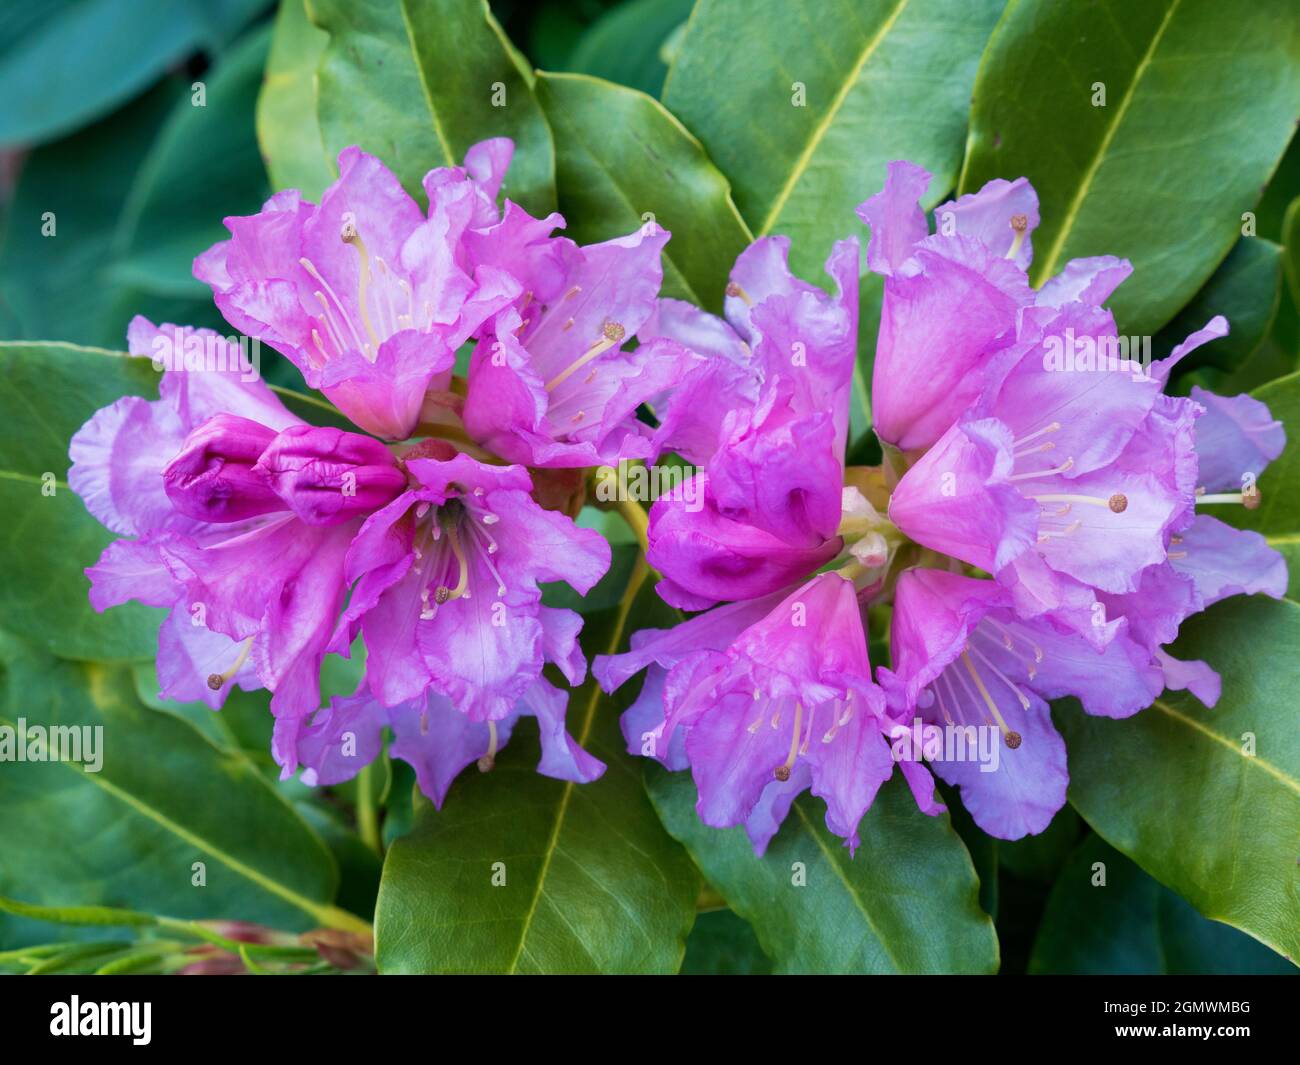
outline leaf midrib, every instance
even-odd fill
[[[1181,1],[1173,0],[1136,68],[1111,122],[1107,126],[1098,147],[1071,200],[1047,255],[1036,264],[1039,280],[1051,277],[1078,214],[1118,129],[1122,123],[1139,85]]]
[[[1300,781],[1290,776],[1283,770],[1257,755],[1247,755],[1239,746],[1195,719],[1183,713],[1161,699],[1156,699],[1152,705],[1169,716],[1199,732],[1221,746],[1231,751],[1250,765],[1269,775],[1300,796]]]
[[[59,764],[107,793],[172,834],[211,856],[241,876],[305,913],[323,925],[336,924],[337,914],[329,904],[316,902],[268,876],[197,834],[187,829],[163,813],[123,788],[86,771],[77,764],[59,761]],[[0,723],[16,729],[16,723],[0,715]]]
[[[563,791],[556,813],[554,824],[543,853],[543,862],[538,874],[533,896],[520,928],[518,948],[506,971],[509,975],[518,972],[518,964],[526,948],[531,927],[544,892],[545,883],[553,857],[558,849],[558,840],[575,786],[574,781],[565,781]],[[619,606],[606,651],[607,655],[617,652],[633,604],[649,571],[641,558],[632,574]],[[595,718],[595,712],[603,692],[593,676],[590,680],[592,690],[584,715],[581,730],[575,738],[580,746],[586,746]]]
[[[767,235],[783,210],[798,182],[806,171],[812,158],[851,91],[857,83],[866,64],[893,27],[910,0],[898,0],[894,8],[865,46],[849,74],[844,80],[826,112],[813,131],[757,232],[759,236]]]

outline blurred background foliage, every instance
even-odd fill
[[[330,179],[329,128],[316,122],[316,73],[328,36],[295,0],[33,0],[0,8],[0,340],[60,341],[120,351],[131,315],[227,329],[189,263],[224,234],[223,215],[254,213],[273,188],[297,185],[314,195]],[[853,68],[819,18],[855,19],[853,5],[793,3],[789,28],[768,4],[702,3],[693,18],[691,0],[493,0],[490,11],[529,69],[594,76],[602,82],[542,77],[535,88],[554,136],[559,204],[579,240],[600,239],[630,227],[617,197],[654,196],[655,177],[635,173],[652,161],[670,178],[685,174],[698,224],[677,228],[666,271],[670,291],[714,302],[732,257],[753,234],[794,233],[797,269],[814,281],[828,246],[814,210],[836,187],[799,186],[762,142],[767,117],[743,114],[758,98],[743,80],[782,48],[826,47],[816,69],[867,93],[854,127],[826,130],[841,153],[816,181],[850,181],[857,200],[878,188],[885,159],[917,150],[937,176],[927,206],[994,174],[1017,177],[1016,117],[1002,110],[1026,91],[997,80],[1051,75],[1014,66],[1042,61],[1024,35],[1059,32],[1045,3],[978,0],[928,39],[907,38],[874,69]],[[50,905],[81,901],[155,909],[182,917],[235,916],[297,930],[320,922],[321,908],[334,904],[370,919],[382,861],[357,812],[382,810],[382,845],[416,840],[400,853],[418,868],[419,842],[432,828],[406,765],[385,759],[347,787],[314,790],[279,777],[268,755],[270,722],[263,695],[236,694],[221,714],[161,702],[134,630],[120,635],[116,666],[84,665],[5,641],[7,716],[40,703],[75,708],[88,671],[101,669],[95,711],[143,750],[166,743],[166,781],[134,782],[182,820],[202,790],[238,780],[250,795],[241,807],[267,837],[249,839],[230,824],[210,827],[253,875],[206,898],[212,912],[183,913],[186,893],[159,889],[162,861],[186,862],[187,850],[149,824],[124,827],[94,788],[44,795],[45,781],[0,767],[0,893]],[[947,800],[980,882],[979,905],[997,924],[1003,973],[1148,973],[1295,971],[1290,963],[1239,930],[1208,919],[1097,835],[1071,806],[1041,836],[1008,845],[978,834],[953,793]],[[1255,234],[1206,243],[1193,291],[1154,299],[1132,309],[1160,356],[1216,312],[1229,316],[1234,333],[1181,366],[1177,387],[1246,391],[1294,373],[1300,353],[1300,141],[1257,149],[1268,165],[1242,202],[1254,213]],[[749,867],[706,829],[673,831],[681,790],[657,778],[650,789],[657,813],[719,890],[705,884],[682,964],[685,973],[758,973],[818,966],[819,956],[787,954],[779,933],[761,935],[724,900]],[[864,278],[856,460],[872,452],[867,392],[879,307],[879,282]],[[595,619],[616,605],[637,553],[626,528],[591,514],[616,543],[616,569],[582,607]],[[78,390],[91,365],[83,353],[31,373],[30,388],[100,402]],[[0,914],[0,966],[26,963],[17,948],[49,939],[49,926],[28,916]],[[68,957],[64,969],[91,971],[107,959],[150,956],[133,945]],[[125,872],[103,839],[126,832],[149,857]],[[264,375],[279,386],[302,387],[292,366],[264,348]],[[860,852],[849,894],[883,887],[862,870],[891,857]],[[354,688],[357,665],[339,662],[325,694]],[[605,120],[605,156],[573,147]],[[40,625],[39,606],[0,620],[6,629]],[[912,101],[900,70],[921,71],[925,97]],[[1063,144],[1088,137],[1046,110]],[[71,930],[72,944],[113,938],[113,929]],[[480,799],[481,784],[479,792],[449,804],[451,826]],[[1295,25],[1281,21],[1276,29],[1294,55]],[[1098,862],[1106,866],[1108,890],[1092,889]],[[1095,4],[1076,4],[1080,18],[1105,16]],[[864,27],[844,32],[850,59]],[[1255,120],[1243,111],[1227,119],[1245,131]],[[4,363],[8,385],[30,371]],[[1010,75],[988,58],[1008,50]],[[108,398],[134,386],[100,382]],[[1086,34],[1074,43],[1088,49],[1108,46]],[[71,581],[86,559],[64,559]],[[55,656],[85,658],[77,649],[52,647]],[[682,57],[690,17],[695,49]],[[835,919],[813,906],[803,920]],[[50,214],[59,239],[42,235]],[[1284,411],[1294,388],[1272,400]]]

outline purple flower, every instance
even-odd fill
[[[131,599],[171,609],[159,635],[158,671],[163,697],[220,707],[231,682],[247,690],[265,686],[273,692],[272,709],[279,716],[294,717],[319,706],[318,670],[346,591],[343,565],[349,543],[361,524],[346,495],[348,479],[318,480],[313,487],[317,513],[335,513],[328,523],[303,521],[296,512],[298,488],[288,493],[259,466],[259,456],[283,440],[324,432],[332,447],[319,455],[338,476],[351,468],[340,457],[351,445],[366,455],[366,464],[351,467],[371,500],[393,498],[395,461],[381,474],[374,473],[383,461],[364,439],[332,430],[312,430],[288,412],[262,381],[250,379],[235,347],[209,331],[161,327],[136,317],[128,334],[131,354],[158,356],[161,346],[188,335],[223,356],[218,368],[166,370],[157,402],[128,396],[96,413],[72,438],[69,483],[101,522],[124,537],[112,543],[89,570],[92,603],[98,611]]]
[[[883,190],[860,205],[857,214],[872,230],[867,256],[869,268],[885,277],[881,324],[874,362],[872,397],[876,433],[884,443],[904,452],[930,447],[982,392],[985,368],[1016,339],[1021,310],[1032,306],[1058,307],[1078,300],[1095,307],[1132,271],[1127,262],[1108,256],[1071,261],[1036,294],[1029,288],[1026,271],[1032,259],[1032,233],[1039,221],[1037,195],[1025,179],[991,181],[978,191],[935,209],[937,232],[931,236],[920,203],[932,177],[914,163],[891,162]]]
[[[845,240],[835,246],[825,268],[838,287],[834,297],[792,275],[787,267],[788,238],[759,239],[738,257],[727,291],[726,322],[674,300],[663,300],[639,334],[644,342],[667,336],[707,358],[682,381],[663,411],[658,443],[707,468],[699,483],[660,498],[651,510],[649,562],[666,576],[658,591],[668,602],[686,609],[700,609],[718,601],[764,595],[796,581],[838,553],[843,465],[857,328],[857,243]]]
[[[540,772],[584,782],[602,773],[604,765],[581,750],[563,728],[567,695],[542,678],[543,664],[552,662],[573,686],[583,682],[587,663],[576,641],[583,622],[577,613],[542,605],[539,583],[564,580],[584,594],[608,569],[611,548],[603,538],[531,499],[529,474],[520,466],[490,466],[432,443],[418,445],[402,459],[411,482],[403,493],[368,518],[347,552],[345,572],[353,594],[335,629],[329,649],[346,656],[357,633],[363,633],[367,652],[366,677],[354,697],[335,701],[311,721],[285,722],[276,735],[277,758],[289,773],[300,760],[325,783],[347,778],[368,761],[364,751],[345,753],[335,739],[362,726],[372,738],[387,723],[398,737],[392,752],[415,765],[423,791],[439,804],[451,780],[467,763],[483,758],[487,767],[520,715],[536,716],[542,726],[543,756]]]
[[[1227,332],[1218,317],[1149,369],[1129,358],[1102,303],[1130,269],[1110,256],[1074,261],[1035,294],[1025,280],[1038,204],[1027,181],[997,182],[936,211],[940,231],[931,236],[918,202],[930,178],[917,167],[894,163],[884,190],[859,210],[872,229],[868,265],[885,276],[885,302],[875,368],[875,418],[887,459],[881,470],[843,470],[843,438],[814,419],[829,410],[833,427],[846,375],[791,376],[775,362],[751,357],[751,334],[665,301],[650,325],[707,357],[664,410],[663,436],[705,466],[706,507],[692,510],[686,491],[659,500],[650,514],[648,559],[666,576],[659,591],[670,603],[693,611],[731,600],[668,631],[634,634],[630,653],[597,661],[593,672],[608,690],[645,669],[642,693],[623,718],[628,744],[696,778],[701,818],[715,826],[745,823],[760,851],[806,784],[828,800],[828,825],[847,838],[896,759],[923,811],[939,811],[923,760],[953,786],[984,831],[1009,840],[1042,830],[1066,799],[1065,745],[1051,723],[1047,701],[1073,695],[1089,713],[1122,718],[1144,709],[1166,687],[1190,690],[1212,705],[1220,680],[1204,662],[1178,662],[1166,650],[1185,618],[1229,594],[1284,594],[1286,565],[1258,534],[1236,531],[1196,509],[1219,503],[1259,504],[1255,478],[1285,443],[1280,425],[1250,397],[1222,398],[1196,390],[1190,400],[1163,394],[1169,371],[1187,352]],[[851,700],[873,728],[843,765],[859,789],[853,801],[819,779],[815,745],[795,742],[785,758],[748,703],[772,709],[778,729],[792,703],[805,716]],[[890,666],[877,669],[884,706],[865,663],[864,609],[873,603],[891,603]],[[816,608],[818,623],[796,632],[784,619],[796,598]],[[720,417],[702,401],[712,392],[735,407]],[[894,741],[889,762],[879,756],[882,736]],[[763,319],[759,303],[746,323]]]
[[[892,711],[905,728],[912,714],[961,741],[961,751],[947,746],[928,760],[939,777],[961,789],[963,803],[978,825],[990,834],[1007,840],[1042,831],[1065,802],[1067,779],[1065,744],[1053,726],[1046,700],[1071,695],[1080,699],[1089,713],[1125,718],[1147,706],[1164,687],[1162,674],[1147,652],[1120,629],[1101,652],[1079,636],[1042,619],[1024,619],[1017,614],[1011,596],[994,581],[977,579],[938,569],[907,569],[897,581],[890,635],[892,667],[877,670]],[[1002,739],[994,758],[974,759],[980,729]]]
[[[640,405],[655,403],[702,359],[681,345],[662,338],[642,343],[631,352],[623,348],[652,313],[662,280],[661,251],[670,234],[650,223],[625,237],[581,247],[568,240],[540,235],[562,219],[553,214],[546,224],[534,221],[512,204],[499,227],[536,225],[532,247],[537,250],[537,262],[521,265],[523,295],[494,319],[494,328],[478,342],[470,365],[462,419],[471,437],[502,458],[538,467],[587,467],[653,457],[659,452],[653,427],[635,416]]]
[[[744,824],[758,854],[762,854],[796,797],[807,788],[827,802],[826,826],[856,848],[858,823],[894,767],[884,731],[884,694],[872,683],[858,599],[853,584],[840,574],[825,573],[789,592],[719,607],[671,629],[636,633],[630,653],[597,659],[593,671],[607,691],[615,689],[639,670],[649,669],[641,695],[621,721],[630,752],[653,756],[671,769],[690,768],[699,790],[697,810],[703,822],[717,828]]]
[[[486,142],[471,149],[466,162],[482,174],[486,189],[469,177],[441,174],[440,195],[431,196],[427,218],[383,163],[352,146],[339,155],[340,178],[324,192],[319,206],[304,202],[295,189],[275,194],[257,215],[225,219],[232,239],[218,243],[195,260],[195,276],[211,286],[218,306],[234,327],[273,346],[296,364],[310,386],[321,390],[360,427],[385,438],[406,439],[416,426],[427,389],[447,386],[456,348],[519,293],[518,281],[503,269],[487,264],[464,270],[460,242],[468,226],[485,218],[509,155],[499,142]]]

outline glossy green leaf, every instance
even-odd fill
[[[782,233],[792,236],[791,264],[800,275],[821,281],[821,268],[834,239],[866,234],[853,208],[882,186],[888,161],[910,158],[936,175],[928,193],[931,207],[953,186],[961,162],[970,92],[980,55],[1003,4],[997,0],[699,0],[664,88],[663,101],[701,139],[711,158],[732,184],[737,205],[755,234]]]
[[[490,773],[465,772],[453,785],[440,812],[419,798],[413,831],[394,842],[386,859],[376,914],[376,949],[380,972],[587,973],[672,973],[678,969],[695,912],[699,878],[682,849],[664,832],[642,789],[640,761],[626,754],[617,716],[631,696],[607,697],[590,681],[571,695],[567,726],[574,738],[609,767],[599,781],[581,786],[537,774],[538,749],[531,721],[522,722]],[[625,645],[629,601],[619,608],[585,620],[587,650],[612,651]]]
[[[1042,223],[1033,236],[1035,255],[1031,278],[1037,283],[1057,273],[1073,257],[1109,254],[1129,258],[1135,271],[1110,300],[1122,334],[1152,334],[1197,292],[1242,233],[1242,214],[1253,207],[1290,140],[1300,102],[1300,28],[1289,0],[1265,0],[1245,5],[1209,0],[1105,0],[1087,5],[1012,0],[990,41],[975,86],[969,146],[961,190],[973,191],[992,178],[1027,176],[1039,193]]]
[[[269,190],[256,143],[251,110],[261,78],[268,42],[265,30],[246,35],[203,76],[201,105],[189,78],[170,77],[137,102],[98,125],[38,150],[25,162],[0,253],[0,290],[12,318],[7,335],[117,347],[123,342],[128,322],[135,315],[232,332],[212,303],[210,290],[192,277],[193,257],[227,236],[223,216],[256,212]],[[268,350],[267,372],[280,358]]]
[[[1172,651],[1179,659],[1204,659],[1222,675],[1222,695],[1212,710],[1187,693],[1166,691],[1150,708],[1127,720],[1090,717],[1071,701],[1054,706],[1054,716],[1068,743],[1071,803],[1100,835],[1151,875],[1192,903],[1205,916],[1235,926],[1291,958],[1300,957],[1300,883],[1296,831],[1300,823],[1300,730],[1295,729],[1295,693],[1300,686],[1300,662],[1287,650],[1300,644],[1300,603],[1236,596],[1189,620]]]
[[[504,194],[540,216],[554,207],[554,159],[549,130],[531,88],[532,72],[522,63],[488,10],[486,0],[307,0],[309,17],[331,35],[316,75],[320,128],[329,158],[353,143],[383,159],[416,198],[422,198],[421,180],[432,167],[460,166],[467,148],[488,137],[507,136],[515,141],[516,154],[504,184]]]
[[[254,767],[222,751],[177,717],[148,709],[137,700],[130,668],[61,662],[7,635],[0,640],[4,672],[0,689],[0,724],[16,730],[25,722],[30,756],[32,728],[71,727],[82,742],[81,761],[11,761],[0,775],[0,893],[45,906],[106,906],[186,918],[240,919],[292,929],[337,924],[360,929],[364,924],[332,907],[338,872],[320,839]],[[195,862],[204,863],[206,884],[195,886]]]
[[[163,82],[133,104],[99,124],[36,150],[27,158],[9,208],[0,249],[0,306],[6,337],[67,341],[108,346],[121,345],[130,317],[138,313],[155,320],[221,327],[221,318],[208,295],[201,300],[145,290],[114,277],[113,237],[142,159],[148,157],[159,131],[179,106],[189,107],[187,83],[174,77]]]
[[[686,951],[681,970],[683,975],[758,975],[771,973],[771,963],[763,952],[751,927],[740,917],[729,909],[720,909],[699,914],[687,940]]]
[[[0,419],[7,428],[0,440],[0,503],[8,517],[3,534],[3,550],[12,563],[0,570],[0,614],[4,625],[56,654],[77,658],[123,659],[152,657],[161,612],[130,603],[102,616],[95,613],[86,599],[89,583],[83,572],[115,536],[97,522],[67,485],[68,445],[71,436],[95,411],[128,394],[157,397],[157,376],[148,359],[129,359],[108,351],[61,344],[0,343]]]
[[[1266,336],[1278,309],[1282,268],[1282,248],[1273,242],[1257,237],[1243,237],[1198,293],[1152,340],[1152,356],[1157,359],[1166,357],[1175,347],[1218,314],[1228,319],[1230,330],[1228,335],[1196,349],[1178,364],[1180,374],[1204,365],[1229,371],[1247,362]]]
[[[1284,262],[1285,274],[1292,301],[1295,306],[1300,306],[1300,195],[1291,202],[1284,216],[1283,223],[1283,240],[1285,247],[1285,257]]]
[[[317,112],[315,72],[330,35],[308,21],[304,0],[281,0],[276,20],[262,88],[257,100],[256,119],[258,143],[275,189],[298,188],[307,200],[318,203],[321,192],[336,176],[335,165],[324,149]]]
[[[750,235],[732,202],[726,180],[709,161],[698,141],[659,103],[641,92],[583,75],[540,74],[537,91],[555,133],[560,208],[569,224],[568,235],[585,244],[626,234],[642,225],[658,224],[674,234],[664,249],[664,293],[720,312],[728,276],[736,256],[749,243]]]
[[[139,92],[196,48],[218,46],[263,7],[264,0],[175,0],[160,4],[153,0],[37,0],[33,3],[8,5],[0,19],[0,98],[6,102],[0,113],[0,144],[44,142],[102,115]]]
[[[563,69],[615,81],[657,97],[662,88],[668,67],[663,55],[665,43],[686,21],[692,10],[692,0],[628,0],[613,7],[599,18],[583,35]]]
[[[1092,834],[1073,853],[1052,890],[1037,936],[1029,968],[1031,973],[1099,975],[1130,974],[1297,974],[1300,970],[1242,932],[1200,916],[1186,901],[1154,880],[1098,836]]]
[[[7,430],[0,438],[0,503],[9,517],[0,540],[11,564],[0,569],[0,618],[6,626],[59,656],[83,659],[118,660],[153,658],[161,611],[129,603],[97,615],[86,600],[90,584],[82,571],[95,562],[114,535],[93,518],[67,484],[70,437],[97,411],[125,395],[157,396],[158,375],[147,358],[129,358],[113,351],[56,343],[0,342],[0,418]],[[282,389],[276,392],[292,411],[316,424],[349,424],[319,398]]]
[[[855,856],[823,825],[824,803],[806,794],[794,802],[785,823],[761,859],[755,856],[743,828],[717,830],[702,825],[695,811],[696,790],[688,772],[672,773],[653,763],[646,769],[648,790],[668,831],[684,844],[706,878],[751,926],[778,973],[857,973],[992,972],[998,967],[998,946],[991,919],[980,909],[978,880],[969,855],[944,814],[931,818],[921,814],[899,773],[882,788],[858,829],[862,843]]]
[[[262,78],[270,41],[269,30],[263,28],[246,36],[203,81],[202,105],[196,104],[195,90],[183,95],[164,124],[148,156],[142,162],[122,207],[111,247],[113,280],[157,293],[210,300],[209,287],[191,276],[194,257],[229,235],[222,221],[226,215],[256,212],[268,193],[267,179],[256,142],[252,112]]]
[[[1025,880],[1048,884],[1055,881],[1063,865],[1075,848],[1082,833],[1086,830],[1076,812],[1067,805],[1058,811],[1046,829],[1041,833],[1014,841],[998,841],[998,855],[1000,867]]]

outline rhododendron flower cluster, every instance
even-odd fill
[[[1110,256],[1073,261],[1036,292],[1027,281],[1038,201],[1027,181],[996,181],[937,210],[933,235],[919,203],[930,176],[909,163],[894,163],[883,190],[858,208],[871,233],[866,263],[885,280],[873,384],[875,427],[886,456],[881,469],[843,469],[843,436],[796,425],[799,395],[831,397],[821,410],[834,426],[852,369],[825,334],[828,299],[809,298],[790,314],[788,274],[766,285],[750,281],[754,261],[780,262],[776,238],[761,241],[738,260],[730,291],[743,301],[741,324],[778,320],[806,343],[807,366],[745,355],[728,324],[667,304],[659,317],[687,336],[715,338],[710,372],[729,382],[736,406],[719,425],[692,425],[690,438],[712,508],[690,513],[678,493],[657,500],[649,517],[649,559],[664,575],[660,593],[682,608],[707,610],[671,630],[639,632],[627,654],[596,661],[595,673],[610,690],[645,668],[645,688],[623,720],[629,748],[695,775],[701,819],[717,828],[743,824],[761,854],[797,794],[808,788],[827,801],[826,826],[854,847],[858,822],[897,763],[924,811],[938,812],[930,770],[961,790],[962,801],[985,832],[1010,840],[1043,830],[1065,800],[1068,762],[1046,701],[1074,695],[1088,713],[1122,718],[1146,708],[1165,687],[1189,690],[1213,706],[1220,680],[1204,662],[1179,662],[1164,650],[1186,618],[1227,595],[1286,591],[1286,563],[1258,534],[1235,530],[1198,508],[1215,503],[1258,504],[1254,478],[1282,449],[1285,434],[1263,405],[1248,396],[1167,396],[1162,389],[1175,362],[1228,327],[1217,317],[1152,367],[1129,360],[1063,372],[1049,355],[1065,336],[1115,340],[1115,324],[1102,304],[1130,268]],[[995,728],[1004,742],[994,765],[926,746],[929,771],[911,748],[916,723],[950,729]],[[865,618],[869,609],[888,606],[889,663],[868,663]]]
[[[884,282],[871,392],[880,466],[846,466],[862,252],[850,218],[826,261],[826,289],[791,273],[787,237],[762,237],[735,260],[721,318],[660,294],[667,232],[651,223],[607,242],[582,247],[500,195],[513,148],[495,139],[423,179],[424,209],[378,159],[349,147],[319,205],[282,191],[194,263],[232,327],[280,351],[354,428],[310,426],[242,368],[232,344],[199,331],[229,357],[226,371],[167,369],[156,401],[130,396],[98,412],[73,439],[70,483],[99,521],[121,536],[88,571],[97,610],[132,599],[170,610],[158,640],[161,695],[220,708],[231,686],[270,690],[276,762],[312,785],[341,783],[388,749],[414,766],[421,789],[438,804],[464,767],[489,768],[522,715],[538,719],[542,773],[582,783],[605,769],[566,732],[567,689],[586,679],[579,613],[544,604],[541,585],[561,581],[585,595],[610,567],[611,547],[551,491],[558,474],[677,454],[701,472],[653,502],[644,534],[660,597],[691,616],[670,628],[634,632],[628,651],[598,658],[592,672],[607,691],[645,674],[622,723],[629,750],[693,775],[705,824],[743,827],[761,854],[803,790],[824,799],[828,828],[856,848],[860,821],[896,767],[925,813],[942,811],[933,774],[957,789],[978,826],[1006,840],[1042,831],[1066,799],[1067,757],[1047,702],[1072,695],[1088,713],[1121,718],[1145,709],[1165,688],[1186,689],[1213,706],[1221,681],[1205,662],[1177,660],[1166,650],[1186,618],[1230,594],[1284,594],[1286,565],[1258,534],[1231,529],[1204,508],[1258,503],[1255,479],[1286,441],[1266,407],[1248,396],[1168,395],[1165,385],[1176,362],[1228,329],[1218,316],[1153,366],[1126,357],[1064,368],[1054,356],[1066,339],[1113,351],[1117,327],[1104,303],[1131,267],[1113,256],[1074,260],[1037,290],[1028,281],[1039,203],[1027,180],[995,181],[935,210],[935,232],[920,205],[931,176],[911,163],[892,163],[883,188],[857,209],[870,231],[864,261]],[[365,674],[358,691],[321,707],[321,662],[364,650]],[[997,758],[978,760],[910,739],[924,727],[995,734]],[[184,328],[133,320],[130,354],[151,357]],[[869,627],[887,639],[887,661],[869,660]]]

